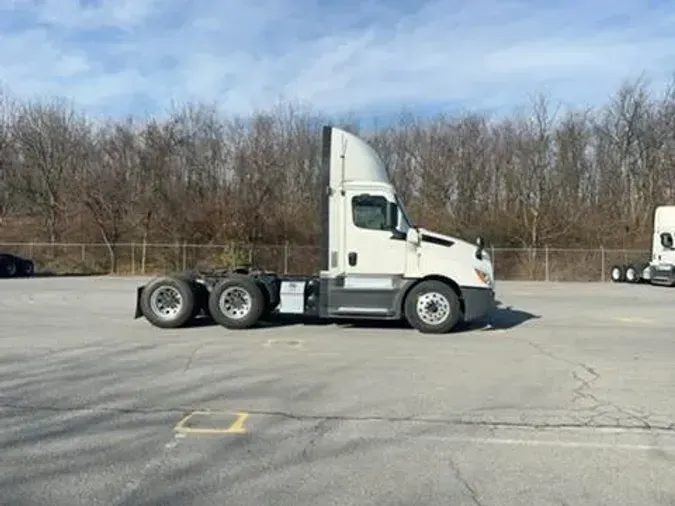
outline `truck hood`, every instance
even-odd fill
[[[419,227],[419,232],[422,237],[422,242],[433,243],[443,246],[445,245],[450,246],[452,243],[452,248],[461,250],[461,255],[466,254],[472,258],[475,266],[484,270],[487,269],[492,277],[494,267],[492,264],[492,259],[487,250],[483,249],[481,258],[476,258],[477,245],[457,237],[442,234],[425,229]]]
[[[452,236],[442,234],[423,228],[419,228],[419,232],[423,238],[431,238],[432,240],[433,242],[437,242],[446,241],[450,243],[454,243],[455,246],[458,246],[463,249],[470,249],[472,253],[476,251],[477,247],[476,245],[465,240]]]
[[[452,236],[442,234],[425,229],[418,229],[422,242],[422,272],[442,272],[446,269],[450,276],[458,282],[466,283],[468,287],[476,284],[476,275],[486,286],[494,288],[494,267],[489,254],[483,249],[481,255],[477,256],[478,246],[474,243]]]

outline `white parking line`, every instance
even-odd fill
[[[466,436],[434,436],[426,435],[419,438],[426,439],[457,443],[495,445],[539,447],[549,447],[579,449],[584,448],[607,449],[615,449],[633,451],[653,451],[657,450],[670,452],[675,451],[675,444],[669,446],[645,444],[615,443],[609,442],[546,440],[511,438],[502,438],[494,437],[486,438]]]

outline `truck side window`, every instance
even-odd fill
[[[355,226],[362,228],[376,230],[387,230],[387,212],[388,202],[386,197],[366,195],[353,196],[352,201],[352,215]]]

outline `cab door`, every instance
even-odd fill
[[[397,224],[397,209],[395,201],[388,192],[380,190],[362,191],[351,189],[346,192],[346,209],[344,227],[344,276],[340,283],[338,313],[365,314],[388,316],[396,312],[395,302],[405,269],[406,253],[405,234],[398,234],[391,228],[392,221]]]

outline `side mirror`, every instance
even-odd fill
[[[398,228],[398,208],[397,204],[393,202],[389,202],[387,208],[387,214],[386,221],[388,229],[393,231]]]
[[[662,246],[669,249],[673,248],[673,236],[669,233],[665,232],[665,233],[660,234],[660,238]]]
[[[480,260],[483,258],[483,253],[485,245],[485,241],[481,236],[477,237],[476,242],[477,248],[475,253],[475,257]]]
[[[421,244],[421,239],[420,234],[417,228],[413,227],[412,227],[408,229],[406,240],[411,243],[417,245]]]

